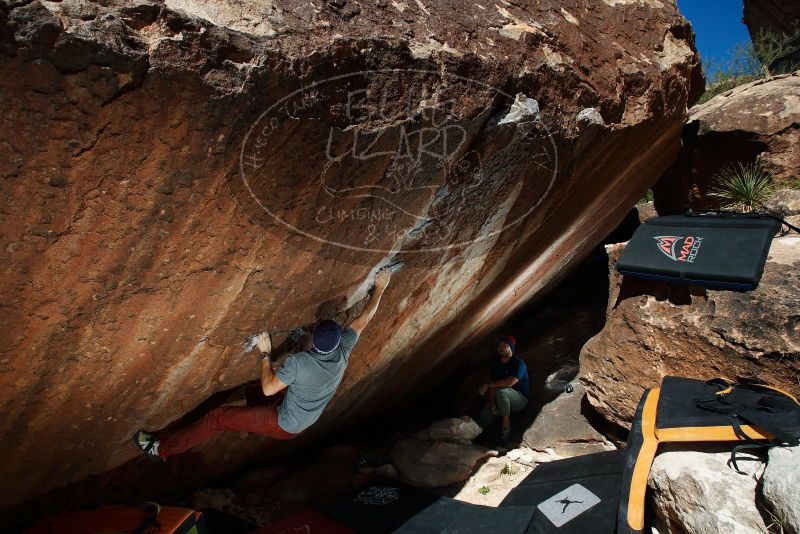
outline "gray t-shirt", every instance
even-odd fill
[[[358,339],[357,333],[350,326],[342,332],[339,346],[330,354],[324,355],[309,351],[298,352],[288,356],[275,375],[288,386],[284,400],[278,408],[278,424],[285,432],[298,433],[312,425],[319,417],[339,386],[353,349]]]

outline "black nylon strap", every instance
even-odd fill
[[[759,440],[746,435],[740,426],[739,419],[736,415],[732,415],[734,433],[744,442],[733,447],[727,465],[732,466],[737,473],[742,474],[748,474],[739,469],[737,462],[741,460],[750,461],[756,461],[760,459],[752,458],[739,456],[739,452],[746,449],[769,448],[776,445],[768,441]]]
[[[740,456],[737,454],[743,450],[750,449],[769,448],[775,446],[771,444],[764,445],[758,444],[742,444],[734,446],[727,464],[730,468],[732,466],[735,471],[740,474],[746,475],[747,473],[739,469],[738,465],[738,461],[761,461],[761,458],[755,458]]]
[[[771,442],[768,440],[762,440],[750,437],[742,429],[740,424],[740,420],[738,416],[734,414],[732,417],[732,425],[735,433],[739,439],[749,444],[756,446],[770,446]]]
[[[733,386],[733,384],[722,378],[716,378],[705,381],[705,384],[719,388],[721,390],[723,390]]]
[[[775,219],[779,221],[790,229],[800,233],[800,228],[797,227],[787,222],[783,219],[775,216],[769,215],[769,217]]]
[[[759,399],[758,403],[753,405],[730,401],[731,393],[723,395],[716,395],[712,398],[693,398],[693,402],[697,407],[718,413],[731,415],[733,419],[732,424],[734,431],[740,439],[748,440],[758,443],[765,443],[750,438],[742,431],[739,421],[745,421],[771,434],[781,442],[793,445],[798,442],[798,438],[786,432],[769,417],[774,412],[773,408]],[[755,385],[735,385],[733,389],[756,391],[773,398],[782,398],[781,394],[763,386]],[[723,391],[727,388],[727,381],[716,379],[706,383]]]
[[[782,218],[770,214],[765,212],[754,212],[747,214],[726,210],[703,210],[700,212],[696,212],[689,210],[684,214],[687,216],[693,216],[698,217],[712,215],[723,217],[745,216],[751,216],[754,218],[770,218],[779,221],[790,229],[800,233],[800,228],[797,227],[787,222]]]

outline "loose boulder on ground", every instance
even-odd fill
[[[800,446],[789,448],[778,447],[770,449],[767,465],[763,475],[762,488],[762,495],[767,506],[774,516],[775,522],[783,527],[783,532],[787,534],[800,534]]]
[[[444,419],[433,424],[425,431],[420,434],[425,437],[431,440],[448,441],[466,443],[470,442],[484,431],[473,419],[468,416],[464,416],[459,418],[452,418]]]
[[[757,478],[763,466],[762,462],[742,461],[738,464],[747,475],[739,474],[727,465],[730,454],[730,447],[706,444],[694,444],[685,446],[665,445],[655,459],[651,469],[648,484],[652,492],[652,505],[661,524],[667,529],[663,533],[660,529],[658,534],[762,534],[767,531],[765,522],[756,506],[756,494]]]
[[[800,214],[800,190],[794,189],[782,189],[774,192],[766,205],[767,209],[776,216],[787,217],[794,217]]]
[[[554,459],[576,456],[614,449],[614,445],[592,426],[581,412],[582,401],[585,395],[584,387],[577,381],[571,383],[574,389],[569,393],[563,391],[556,399],[544,405],[531,426],[523,433],[523,442],[532,450],[539,453],[547,453],[547,456],[535,455],[537,461],[546,458]]]
[[[439,487],[466,480],[471,475],[476,464],[482,459],[497,455],[496,451],[477,446],[439,441],[431,441],[414,438],[406,438],[397,443],[392,451],[392,458],[395,465],[403,477],[415,483],[430,487]]]

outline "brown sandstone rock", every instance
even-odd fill
[[[797,30],[797,26],[800,22],[800,6],[796,2],[777,0],[744,0],[744,8],[743,21],[747,26],[752,38],[762,29],[778,32],[785,34],[790,34]]]
[[[686,106],[702,88],[691,28],[671,2],[531,1],[502,5],[448,1],[382,2],[367,10],[352,2],[316,4],[286,0],[258,3],[169,0],[44,2],[17,0],[0,4],[0,306],[0,480],[14,480],[0,495],[0,509],[69,483],[42,510],[116,499],[157,498],[237,470],[266,454],[277,454],[369,416],[428,387],[450,355],[559,278],[620,221],[674,157]],[[243,352],[242,339],[264,330],[285,330],[331,314],[351,317],[365,294],[368,275],[398,251],[407,265],[394,277],[377,316],[360,340],[339,392],[318,424],[296,441],[276,443],[245,434],[226,433],[163,466],[146,465],[128,439],[135,428],[162,428],[216,393],[256,378],[257,358]],[[420,168],[395,158],[402,133],[430,126],[442,140],[441,115],[464,137],[452,155],[461,166],[438,168],[429,153]],[[351,186],[388,190],[398,210],[379,198],[336,198],[331,194]],[[339,160],[354,132],[367,136],[353,158]],[[270,108],[299,88],[341,76],[297,94],[289,107]],[[273,129],[258,118],[272,108],[282,112]],[[516,95],[527,111],[504,123]],[[577,121],[578,114],[591,106],[604,121]],[[280,210],[280,221],[267,213],[264,202]],[[361,244],[362,250],[329,244],[333,241]],[[286,229],[288,223],[302,226],[308,237]],[[439,186],[415,189],[411,178]],[[410,162],[422,159],[419,138]],[[253,170],[246,184],[241,169]]]
[[[726,165],[736,162],[748,163],[756,161],[773,174],[777,185],[794,185],[800,174],[800,73],[796,73],[757,81],[737,87],[691,109],[683,134],[683,146],[675,162],[653,188],[656,209],[660,214],[683,213],[687,208],[698,209],[718,207],[713,199],[707,196],[715,174]]]
[[[794,36],[800,32],[800,3],[786,0],[744,0],[743,21],[748,28],[751,39],[756,39],[764,31],[786,36]],[[800,38],[796,38],[792,42],[786,54],[776,59],[771,66],[774,69],[796,68],[800,63]]]
[[[701,379],[724,377],[734,380],[748,380],[780,387],[796,395],[800,394],[800,325],[797,314],[800,306],[800,236],[792,234],[774,240],[761,282],[755,291],[741,292],[706,289],[699,286],[677,285],[621,277],[614,269],[614,265],[625,245],[610,246],[611,291],[605,328],[584,346],[580,357],[582,378],[591,405],[606,419],[621,426],[629,426],[638,402],[645,388],[658,386],[665,375],[675,375]]]
[[[767,203],[767,207],[770,212],[782,217],[790,217],[800,215],[800,190],[784,189],[775,192]]]

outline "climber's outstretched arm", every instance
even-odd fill
[[[385,291],[391,277],[391,272],[388,267],[384,267],[376,273],[374,289],[369,301],[359,316],[352,322],[350,326],[359,336],[373,317],[377,309],[384,291]]]
[[[261,366],[261,384],[262,390],[265,396],[272,396],[288,386],[278,378],[274,372],[270,355],[271,351],[271,340],[268,333],[261,333],[256,340],[256,344],[261,353],[262,357]]]

